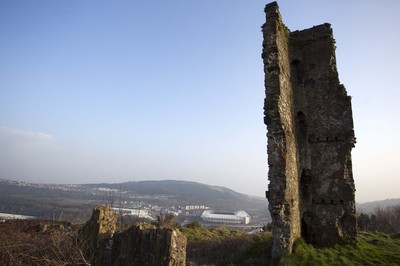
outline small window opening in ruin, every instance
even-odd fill
[[[334,204],[334,200],[331,199],[330,202],[332,204]]]
[[[300,174],[299,187],[301,199],[302,200],[306,202],[309,202],[311,197],[310,189],[312,182],[312,178],[309,169],[303,169],[301,175]],[[312,199],[312,202],[314,202],[314,199]]]
[[[296,119],[298,131],[299,133],[300,138],[301,136],[301,141],[306,141],[308,137],[308,125],[307,123],[305,114],[301,111],[297,112],[297,114]]]
[[[309,235],[309,231],[308,227],[309,227],[307,223],[304,218],[303,216],[303,219],[301,221],[301,235],[303,239],[307,239]]]
[[[335,136],[335,140],[338,140],[338,138],[339,137]]]
[[[291,64],[292,68],[292,72],[291,72],[294,82],[295,80],[297,84],[303,84],[304,76],[304,69],[303,65],[301,61],[297,59],[294,59]]]
[[[323,199],[321,199],[321,203],[324,204],[325,202],[325,200]]]
[[[301,222],[301,237],[308,242],[312,242],[314,238],[314,231],[312,226],[314,221],[313,216],[311,213],[307,212],[305,212],[302,217]]]
[[[326,137],[326,141],[329,141],[329,137]]]

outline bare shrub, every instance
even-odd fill
[[[389,206],[384,208],[380,207],[377,207],[372,214],[368,215],[368,214],[361,213],[357,218],[359,230],[372,232],[377,231],[389,234],[393,234],[400,233],[400,205],[395,205],[393,206]]]
[[[161,226],[165,227],[172,228],[175,226],[174,220],[175,216],[172,214],[168,213],[164,214],[160,212],[158,216],[157,214],[157,221],[152,224],[155,224],[157,226]]]
[[[397,205],[393,206],[389,206],[385,208],[381,208],[379,207],[375,209],[374,214],[376,218],[376,230],[381,232],[388,233],[392,234],[400,232],[400,205]]]
[[[191,265],[207,265],[222,262],[231,262],[244,260],[248,259],[249,253],[251,251],[252,247],[262,242],[264,236],[261,234],[244,234],[235,236],[231,235],[215,239],[207,239],[199,241],[188,241],[187,250],[187,262]],[[268,252],[268,246],[264,245],[266,250],[261,252],[266,255]],[[264,259],[263,257],[258,259]],[[257,263],[253,265],[259,264]]]
[[[89,265],[84,259],[76,243],[77,235],[77,228],[67,223],[59,223],[55,224],[51,222],[44,221],[10,220],[0,224],[0,239],[2,240],[0,244],[0,265]]]

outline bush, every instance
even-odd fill
[[[230,265],[232,262],[235,265],[243,263],[250,260],[252,265],[266,265],[268,253],[270,254],[272,240],[271,233],[248,234],[241,231],[230,230],[225,227],[219,227],[211,229],[204,228],[194,222],[189,224],[181,230],[187,236],[188,240],[187,249],[187,261],[189,265],[194,265],[225,264]]]
[[[373,232],[377,231],[389,234],[393,234],[400,233],[400,205],[396,205],[394,206],[389,206],[385,208],[377,207],[372,214],[368,215],[369,214],[362,213],[357,217],[358,227],[361,231]]]
[[[160,212],[158,216],[157,214],[157,221],[153,223],[155,225],[160,227],[160,226],[169,228],[173,228],[178,226],[178,225],[174,223],[174,218],[176,217],[172,214],[168,213],[164,214]]]
[[[2,240],[0,246],[0,265],[88,265],[84,259],[76,243],[78,227],[62,222],[55,223],[48,221],[9,220],[0,224],[0,239]]]

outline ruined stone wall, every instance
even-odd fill
[[[300,226],[298,180],[297,151],[295,133],[293,110],[293,93],[290,75],[289,42],[289,31],[282,22],[281,16],[277,8],[268,8],[266,11],[269,18],[263,27],[263,31],[269,34],[264,36],[263,49],[264,70],[266,75],[265,82],[267,88],[265,102],[265,122],[268,127],[268,159],[270,184],[268,188],[269,209],[274,224],[273,229],[274,242],[273,249],[273,254],[280,254],[284,250],[291,251],[294,240],[300,236]],[[282,239],[281,235],[285,235]]]
[[[113,235],[116,230],[117,216],[112,210],[109,206],[101,206],[94,209],[92,215],[91,219],[85,223],[85,224],[79,232],[79,238],[78,240],[80,249],[81,249],[86,259],[93,265],[106,265],[105,261],[108,261],[110,256],[109,251],[112,243],[112,239]]]
[[[118,233],[114,239],[112,265],[144,265],[153,266],[151,265],[182,266],[186,264],[186,247],[187,241],[185,236],[178,229],[160,228],[153,225],[145,224],[139,224],[132,227],[119,235]]]
[[[187,238],[178,229],[174,229],[147,224],[143,224],[133,225],[130,229],[120,232],[116,232],[117,215],[112,210],[109,206],[102,206],[94,209],[91,219],[87,222],[79,232],[79,246],[83,253],[85,258],[89,261],[91,265],[100,265],[104,266],[119,265],[143,266],[148,265],[177,266],[182,266],[186,265],[186,252]]]
[[[266,96],[264,108],[265,120],[267,126],[268,147],[269,183],[267,195],[273,223],[273,256],[278,257],[284,251],[291,252],[294,240],[301,235],[306,241],[318,246],[325,246],[348,241],[356,237],[355,203],[354,198],[355,191],[351,165],[351,150],[355,143],[351,105],[351,99],[347,94],[344,86],[340,84],[336,67],[335,48],[332,30],[329,24],[320,25],[306,30],[290,32],[283,23],[276,2],[266,5],[265,11],[267,19],[262,28],[264,37],[262,58],[264,62]]]

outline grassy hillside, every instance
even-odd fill
[[[338,245],[332,248],[327,248],[317,249],[307,244],[302,240],[297,241],[294,254],[286,256],[281,260],[280,265],[319,265],[317,266],[329,265],[400,265],[400,234],[390,236],[385,234],[377,233],[372,234],[368,233],[359,233],[358,242],[354,244],[342,245],[344,246]]]
[[[279,262],[272,263],[271,253],[272,241],[272,237],[270,233],[262,233],[251,235],[234,232],[225,231],[221,229],[212,231],[202,228],[185,228],[184,232],[188,237],[188,261],[197,262],[201,264],[222,265],[282,265],[286,266],[311,265],[321,266],[340,265],[400,265],[400,234],[390,236],[382,233],[360,233],[356,243],[344,245],[339,245],[329,248],[316,248],[307,244],[301,238],[296,242],[294,253],[289,255],[285,255]]]

